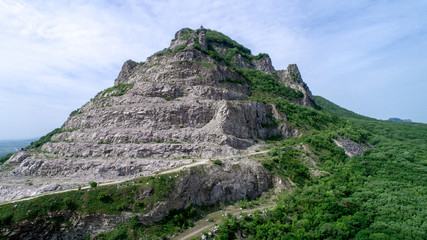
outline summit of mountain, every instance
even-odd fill
[[[194,159],[234,156],[253,152],[261,148],[266,139],[284,138],[301,135],[301,129],[288,113],[273,103],[274,98],[289,104],[295,104],[310,108],[316,107],[311,92],[303,80],[296,64],[291,64],[284,70],[275,70],[268,54],[252,55],[250,50],[220,32],[201,27],[196,30],[185,28],[177,32],[169,47],[155,53],[144,62],[126,61],[114,82],[113,86],[102,91],[80,108],[72,112],[61,128],[56,129],[13,156],[6,163],[13,170],[1,173],[4,180],[25,183],[30,178],[33,184],[20,186],[22,191],[15,191],[13,187],[3,186],[1,201],[9,200],[29,195],[36,195],[44,192],[75,187],[89,181],[104,182],[152,174],[157,171],[190,163]],[[56,181],[45,180],[46,177]]]

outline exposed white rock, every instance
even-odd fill
[[[367,149],[371,147],[369,144],[365,145],[362,145],[355,142],[347,138],[337,138],[339,139],[334,139],[335,144],[340,147],[344,149],[345,153],[350,157],[359,156],[363,156],[363,152]]]
[[[287,124],[285,113],[279,113],[273,105],[250,101],[251,91],[249,85],[232,83],[228,79],[244,81],[244,77],[222,62],[218,62],[203,51],[209,47],[205,29],[194,30],[183,29],[177,33],[169,48],[159,52],[148,58],[145,63],[137,63],[131,60],[125,62],[115,82],[115,86],[101,92],[79,109],[73,112],[61,128],[62,132],[55,135],[39,149],[18,152],[0,170],[0,201],[8,200],[52,190],[69,188],[90,181],[108,181],[145,175],[164,169],[179,166],[191,160],[176,161],[172,159],[222,157],[241,154],[267,138],[279,135],[287,137],[301,135],[297,129]],[[290,65],[286,71],[276,71],[280,79],[284,84],[302,92],[304,97],[294,101],[312,108],[311,93],[302,80],[296,65]],[[275,71],[267,54],[250,61],[239,53],[233,60],[236,66],[260,70],[272,75]],[[226,53],[225,45],[213,44],[220,54]],[[11,193],[10,183],[14,183],[21,190]],[[28,185],[22,180],[32,178],[33,185]],[[293,75],[297,76],[295,81],[287,81]]]

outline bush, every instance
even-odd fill
[[[244,77],[247,81],[253,91],[253,95],[256,97],[260,96],[261,97],[269,96],[274,97],[274,95],[278,95],[286,99],[290,100],[303,97],[303,93],[295,90],[280,83],[272,76],[266,73],[259,70],[250,69],[242,68],[235,68],[235,71]]]
[[[65,197],[63,200],[63,202],[65,206],[66,209],[72,210],[76,208],[76,204],[74,203],[72,198],[70,197]]]
[[[125,84],[127,83],[122,83],[106,89],[98,93],[93,101],[97,101],[103,99],[115,96],[121,96],[127,93],[127,91],[133,88],[134,84],[133,83]]]
[[[93,188],[97,187],[98,183],[97,185],[97,182],[91,181],[93,182],[89,182],[90,187]]]
[[[217,159],[212,161],[214,165],[215,164],[219,166],[222,166],[223,164],[224,163],[220,160]]]
[[[125,203],[120,203],[117,207],[116,209],[119,211],[123,211],[127,209],[127,207]]]
[[[111,196],[108,194],[104,192],[100,192],[98,195],[98,199],[103,202],[110,202],[111,200]]]
[[[53,135],[58,134],[63,132],[61,128],[57,128],[52,131],[44,136],[43,136],[38,140],[34,142],[33,142],[28,146],[24,149],[40,149],[42,145],[50,141]]]

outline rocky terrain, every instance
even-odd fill
[[[318,153],[309,148],[309,144],[298,143],[285,147],[278,145],[267,157],[265,147],[268,141],[300,136],[309,129],[324,130],[329,124],[340,123],[337,118],[317,110],[311,93],[295,64],[290,64],[286,70],[275,70],[267,54],[252,55],[249,50],[221,33],[202,28],[195,30],[186,28],[177,32],[169,47],[152,55],[144,62],[126,61],[112,87],[102,91],[80,108],[72,112],[63,125],[14,155],[0,167],[0,202],[5,213],[0,214],[0,238],[17,239],[81,239],[111,230],[133,221],[145,226],[164,220],[170,212],[186,209],[193,206],[213,206],[245,199],[254,199],[274,187],[271,193],[278,194],[303,184],[305,178],[327,174],[317,168]],[[348,156],[362,155],[369,145],[362,146],[345,137],[336,136],[328,142],[343,148]],[[44,195],[27,201],[17,200],[25,197]],[[101,185],[87,187],[89,182]],[[256,154],[262,158],[253,159]]]
[[[245,198],[253,199],[265,191],[272,187],[272,178],[269,172],[258,163],[244,159],[236,161],[225,161],[222,166],[210,164],[191,168],[181,173],[181,177],[174,184],[171,191],[166,199],[146,213],[136,214],[143,225],[159,221],[172,209],[182,209],[188,207],[193,204],[201,206],[222,203],[239,200]],[[49,215],[37,217],[30,222],[25,221],[14,224],[4,229],[0,228],[1,232],[10,239],[82,239],[93,234],[114,229],[118,224],[129,221],[135,214],[131,212],[124,211],[119,214],[96,213],[86,214],[81,214],[68,210],[63,211],[57,211]],[[154,190],[148,187],[139,192],[136,198],[140,201],[150,197],[154,194]],[[61,219],[62,224],[58,225],[53,219]]]
[[[202,28],[197,30],[183,29],[177,32],[169,47],[147,58],[146,62],[137,63],[131,60],[126,61],[112,87],[102,91],[82,107],[71,113],[67,121],[38,146],[33,145],[25,150],[13,155],[5,165],[1,166],[0,193],[0,201],[10,200],[54,190],[65,189],[87,184],[90,181],[105,182],[147,175],[160,170],[179,166],[188,163],[193,159],[231,156],[253,151],[263,145],[263,140],[277,136],[298,136],[300,133],[298,129],[287,124],[285,113],[279,112],[273,104],[267,104],[250,100],[256,93],[256,87],[242,71],[246,69],[252,73],[261,74],[294,95],[287,96],[290,101],[313,108],[314,103],[309,89],[303,81],[296,65],[291,63],[286,70],[275,71],[268,54],[251,55],[250,51],[227,37],[217,32]]]

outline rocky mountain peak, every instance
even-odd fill
[[[138,65],[135,61],[131,60],[127,60],[123,65],[121,70],[119,74],[114,83],[114,85],[118,85],[123,83],[132,76],[133,72],[133,69]]]
[[[9,174],[13,176],[60,176],[70,178],[80,178],[87,183],[85,176],[96,176],[100,181],[125,176],[136,175],[171,167],[188,162],[192,158],[206,158],[239,154],[260,148],[265,139],[300,135],[300,131],[287,122],[286,112],[280,112],[272,101],[259,101],[260,97],[279,98],[302,105],[313,107],[311,92],[303,81],[296,65],[291,65],[285,70],[275,70],[268,54],[252,55],[250,50],[220,32],[202,28],[196,30],[185,28],[177,32],[169,47],[152,55],[144,62],[139,63],[129,60],[125,62],[113,86],[102,91],[80,108],[72,112],[62,127],[49,134],[42,143],[35,145],[11,158],[9,162],[17,167]]]

